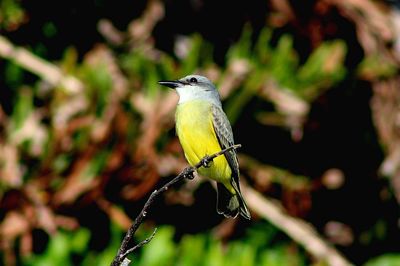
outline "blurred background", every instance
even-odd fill
[[[309,244],[317,238],[336,252],[335,256],[357,265],[400,265],[400,92],[399,88],[400,48],[400,17],[398,1],[347,0],[294,1],[290,0],[224,1],[197,0],[185,1],[108,1],[46,1],[0,0],[0,265],[109,265],[117,251],[125,232],[152,191],[174,177],[187,165],[174,130],[174,110],[178,98],[173,91],[158,85],[157,80],[175,79],[194,73],[205,75],[219,87],[224,108],[232,124],[236,142],[242,144],[239,155],[243,185],[253,220],[227,219],[216,213],[215,185],[201,178],[179,183],[158,198],[135,237],[136,243],[150,235],[155,227],[159,229],[153,240],[130,256],[134,265],[336,265],[319,248]],[[278,221],[262,206],[267,203],[283,213]],[[310,233],[299,237],[292,228],[298,228]]]

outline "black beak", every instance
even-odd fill
[[[174,89],[180,86],[184,85],[185,84],[181,81],[177,80],[175,81],[159,81],[158,83],[161,85]]]

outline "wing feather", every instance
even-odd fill
[[[234,139],[231,126],[229,121],[226,115],[223,111],[221,107],[212,104],[212,113],[214,130],[215,130],[217,138],[222,149],[229,147],[234,145]],[[232,171],[233,180],[231,182],[236,191],[240,192],[239,183],[239,166],[236,151],[232,150],[224,154]]]

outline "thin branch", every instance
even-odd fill
[[[117,254],[111,264],[111,266],[120,266],[121,264],[128,255],[138,247],[128,248],[132,238],[145,217],[147,216],[148,210],[153,203],[156,197],[167,190],[169,187],[186,178],[189,179],[193,179],[194,177],[193,173],[200,167],[207,167],[213,160],[215,158],[231,150],[236,149],[242,146],[238,144],[229,147],[218,152],[214,154],[203,157],[195,166],[186,168],[178,175],[173,179],[158,190],[153,191],[139,214],[136,218],[126,234],[122,242]],[[154,231],[152,236],[151,236],[140,243],[138,245],[142,246],[150,241],[154,237],[155,231]]]
[[[275,226],[285,233],[291,238],[301,245],[311,254],[322,261],[326,261],[329,266],[348,266],[353,265],[332,246],[320,236],[317,232],[311,225],[300,219],[292,217],[285,212],[283,208],[282,208],[266,197],[251,188],[247,186],[242,186],[242,190],[245,198],[250,209],[273,224]]]
[[[142,241],[133,247],[127,250],[122,256],[125,257],[137,249],[143,246],[151,241],[154,237],[156,233],[157,229],[158,228],[155,228],[151,236]]]

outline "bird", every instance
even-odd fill
[[[195,165],[204,157],[218,152],[235,144],[232,129],[229,121],[223,110],[219,94],[217,89],[209,79],[200,75],[188,75],[178,80],[158,81],[160,85],[175,89],[179,97],[175,114],[175,126],[177,135],[184,152],[185,158],[191,166]],[[216,181],[217,185],[217,212],[229,218],[236,218],[239,214],[246,219],[250,220],[251,216],[245,201],[241,193],[239,181],[239,165],[235,149],[226,152],[223,156],[216,157],[207,167],[201,167],[196,171],[201,175]]]

